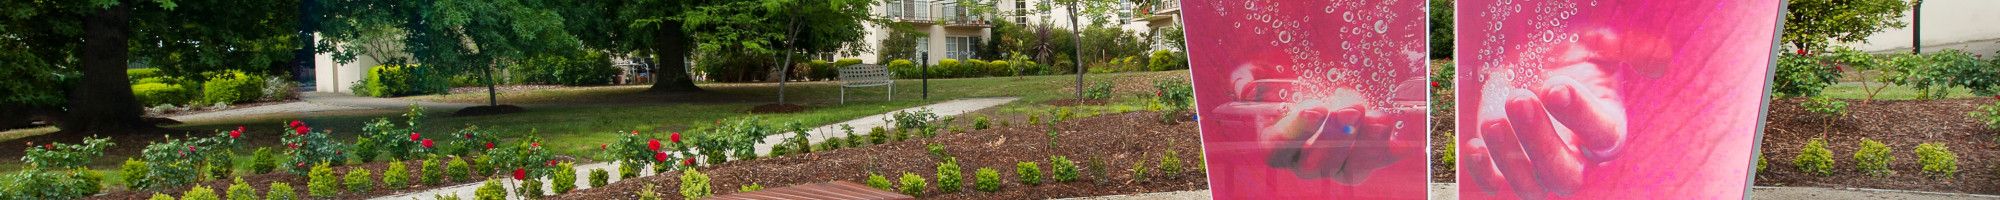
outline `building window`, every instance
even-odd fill
[[[973,59],[977,57],[977,51],[980,40],[980,38],[967,36],[968,37],[947,37],[947,58],[958,59],[962,60],[967,59]]]
[[[928,45],[928,38],[916,38],[915,44],[914,46],[916,55],[913,55],[911,59],[915,60],[918,62],[928,62],[927,56],[929,52],[930,48]]]
[[[1027,13],[1029,13],[1028,6],[1028,0],[1016,0],[1014,12],[1015,12],[1015,21],[1018,23],[1023,23],[1028,21]]]

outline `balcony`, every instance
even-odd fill
[[[1180,12],[1180,0],[1153,0],[1133,6],[1129,11],[1130,18],[1135,22],[1142,21],[1152,21],[1169,19]]]

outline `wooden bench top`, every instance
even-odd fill
[[[915,197],[894,192],[882,190],[855,183],[844,181],[827,182],[797,185],[762,190],[760,191],[736,193],[714,197],[708,199],[739,200],[793,199],[802,200],[906,200],[915,199]]]

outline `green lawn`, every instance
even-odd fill
[[[789,103],[805,105],[810,111],[790,114],[752,114],[747,111],[754,106],[776,101],[777,83],[700,83],[707,93],[680,96],[646,93],[644,86],[609,86],[560,88],[503,93],[500,102],[527,106],[527,112],[492,116],[448,117],[450,110],[431,110],[419,132],[447,133],[469,126],[477,126],[500,134],[504,138],[516,138],[532,133],[544,139],[544,145],[561,154],[588,158],[600,144],[616,141],[616,135],[634,130],[657,133],[703,129],[716,121],[758,117],[769,123],[798,123],[810,126],[819,126],[885,112],[958,98],[997,97],[1020,97],[1023,99],[997,108],[1004,113],[1045,114],[1054,108],[1040,102],[1073,97],[1075,76],[1071,75],[1003,77],[930,80],[930,100],[921,99],[923,86],[920,80],[898,80],[894,101],[883,101],[884,88],[876,87],[850,91],[846,105],[838,103],[839,87],[831,82],[809,82],[788,84]],[[251,136],[280,134],[284,123],[293,120],[303,120],[319,130],[332,130],[342,141],[349,141],[364,122],[377,118],[399,116],[400,110],[365,110],[323,113],[306,116],[294,113],[248,116],[235,119],[195,122],[169,127],[184,130],[217,130],[232,129],[239,125],[249,127]],[[1117,93],[1122,100],[1111,105],[1080,107],[1073,111],[1079,116],[1130,111],[1144,109],[1142,99],[1125,97],[1151,94],[1151,80],[1171,76],[1187,77],[1187,71],[1087,74],[1087,83],[1110,82],[1118,84]],[[483,103],[486,97],[481,93],[406,97],[402,98],[424,101]],[[108,156],[93,163],[93,169],[107,174],[107,184],[117,185],[117,166],[126,158]],[[10,140],[55,130],[34,130],[0,132],[0,140]],[[0,160],[0,169],[18,170],[23,164],[17,159]],[[248,169],[248,152],[241,152],[237,168]],[[118,148],[142,148],[142,144],[119,144]],[[261,145],[275,145],[277,142],[252,142]]]
[[[1868,97],[1868,91],[1883,86],[1883,83],[1873,82],[1866,82],[1866,87],[1864,87],[1864,82],[1842,82],[1828,87],[1823,90],[1821,95],[1833,98],[1848,99],[1864,99]],[[1896,85],[1889,85],[1885,88],[1881,88],[1874,99],[1883,100],[1906,100],[1917,99],[1919,92],[1915,88],[1906,86]],[[1946,98],[1959,98],[1976,97],[1969,89],[1961,88],[1951,88]]]

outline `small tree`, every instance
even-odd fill
[[[1903,0],[1790,0],[1786,8],[1782,40],[1796,49],[1815,51],[1819,50],[1834,42],[1857,42],[1884,29],[1893,28],[1900,28],[1906,25],[1900,18],[1904,16],[1903,12],[1910,9],[1910,3]]]

